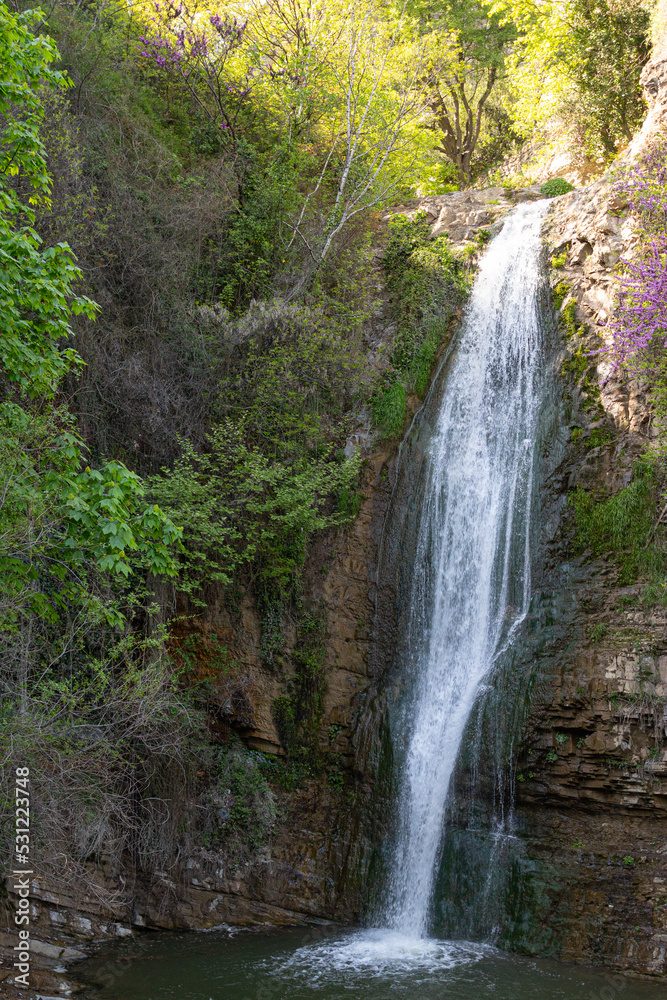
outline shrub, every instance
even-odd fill
[[[549,198],[556,197],[567,193],[573,190],[575,187],[563,178],[558,177],[550,179],[543,184],[540,189],[540,193]]]
[[[372,404],[372,418],[385,438],[394,438],[399,436],[402,431],[406,413],[406,392],[403,384],[396,379],[377,392]]]
[[[262,754],[248,750],[239,744],[232,744],[231,748],[217,752],[220,771],[211,799],[217,809],[219,833],[228,835],[219,837],[223,842],[231,834],[236,834],[235,839],[245,840],[251,848],[256,849],[266,844],[276,823],[276,811],[275,798],[264,773],[264,759]]]
[[[592,642],[598,642],[606,636],[608,632],[608,626],[604,623],[598,621],[590,630],[590,638]]]
[[[573,508],[576,528],[576,545],[581,552],[589,547],[596,556],[609,554],[619,567],[621,582],[631,582],[641,575],[663,575],[665,567],[665,555],[662,549],[662,529],[655,524],[658,495],[658,479],[655,461],[646,456],[634,465],[632,482],[610,498],[600,499],[580,487],[569,495],[568,501]]]
[[[448,333],[451,319],[470,290],[470,266],[454,249],[446,236],[431,239],[429,227],[424,217],[419,216],[413,221],[399,215],[389,223],[389,242],[383,258],[383,266],[393,314],[399,329],[390,358],[393,368],[407,391],[422,397],[426,391],[438,348]],[[396,410],[400,405],[399,392],[394,389],[385,402]],[[379,404],[383,414],[385,404]],[[392,425],[397,424],[397,416]]]
[[[152,495],[184,525],[184,548],[180,556],[178,588],[198,600],[204,583],[215,582],[230,586],[241,567],[253,568],[262,598],[283,601],[292,593],[296,575],[305,558],[307,543],[314,532],[349,521],[356,512],[353,504],[340,511],[328,511],[328,499],[333,493],[352,490],[358,474],[359,458],[337,461],[328,447],[312,456],[297,449],[291,458],[268,455],[246,443],[243,427],[227,421],[214,429],[207,439],[208,450],[200,455],[185,441],[182,454],[171,470],[167,469],[149,480]]]
[[[113,643],[113,632],[100,623],[62,638],[68,661],[66,670],[53,666],[25,685],[18,704],[4,698],[1,705],[0,756],[30,767],[32,827],[41,874],[75,879],[105,899],[107,890],[95,885],[96,876],[89,863],[102,860],[110,873],[117,873],[128,860],[148,872],[172,865],[181,851],[191,849],[190,831],[197,768],[206,755],[206,730],[202,714],[179,695],[164,658],[157,656],[162,636],[143,646],[124,638]],[[2,792],[10,794],[13,769],[3,768]],[[5,861],[11,853],[13,837],[1,846]]]

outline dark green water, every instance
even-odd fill
[[[185,934],[147,934],[132,942],[107,947],[77,969],[87,987],[84,996],[101,1000],[395,1000],[590,1000],[665,1000],[665,986],[630,979],[596,969],[508,955],[484,945],[432,940],[411,940],[388,931],[332,932],[302,930],[294,931]]]

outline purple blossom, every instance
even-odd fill
[[[234,135],[228,105],[242,101],[251,93],[251,85],[242,87],[230,82],[227,77],[225,64],[228,56],[242,41],[247,24],[225,15],[211,14],[208,21],[218,36],[213,43],[198,24],[195,15],[182,3],[169,0],[163,4],[155,0],[154,6],[157,16],[151,18],[154,33],[140,37],[141,46],[139,50],[142,58],[150,59],[160,70],[174,68],[192,91],[203,83],[214,104],[214,111],[222,131]],[[229,99],[223,98],[223,94],[229,95]]]
[[[614,373],[621,366],[632,375],[651,367],[648,353],[651,346],[667,347],[667,139],[657,142],[638,163],[624,172],[614,184],[614,194],[631,210],[643,239],[644,252],[638,261],[620,261],[625,270],[619,286],[618,306],[608,328],[611,334],[611,343],[596,353],[608,356]]]
[[[646,231],[661,232],[667,223],[667,139],[657,141],[637,164],[625,171],[617,180],[614,186],[614,192],[625,202],[634,215],[638,217]]]
[[[651,238],[644,258],[635,263],[625,262],[626,274],[620,284],[618,309],[610,325],[612,343],[601,352],[610,355],[614,371],[621,365],[632,374],[636,374],[640,368],[645,368],[645,353],[649,345],[656,344],[667,347],[667,236]]]

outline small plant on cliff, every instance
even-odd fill
[[[413,221],[399,215],[389,223],[389,242],[383,258],[386,286],[391,298],[392,313],[398,328],[395,343],[390,357],[393,375],[374,406],[374,417],[386,436],[394,436],[400,432],[398,413],[406,391],[424,396],[438,348],[447,334],[451,319],[469,291],[470,283],[469,270],[463,258],[457,254],[446,236],[431,239],[430,226],[422,214]],[[391,435],[385,431],[386,425],[393,428]],[[404,392],[392,387],[399,383]]]
[[[289,757],[297,757],[301,749],[308,748],[313,766],[318,766],[320,754],[317,746],[319,725],[321,720],[325,683],[326,628],[324,615],[320,612],[302,611],[297,627],[296,643],[292,653],[293,675],[288,681],[287,692],[274,699],[272,706],[273,716],[283,746]]]
[[[555,197],[565,194],[573,190],[575,187],[563,178],[558,177],[550,179],[543,184],[540,189],[540,193],[548,198]]]
[[[602,622],[597,622],[590,630],[590,638],[593,643],[598,642],[608,634],[608,626]]]
[[[401,434],[405,420],[406,410],[406,391],[401,381],[395,377],[391,379],[386,379],[384,383],[376,392],[373,399],[371,409],[373,420],[385,438],[395,438]]]
[[[661,577],[665,570],[665,554],[662,548],[662,528],[655,523],[658,497],[658,478],[655,460],[648,456],[634,464],[632,482],[611,497],[601,499],[580,487],[568,496],[568,502],[573,507],[576,530],[576,546],[581,552],[589,547],[595,556],[609,555],[619,565],[621,582],[632,582],[641,575]]]
[[[221,772],[217,782],[218,788],[230,796],[229,807],[229,823],[237,829],[245,833],[251,846],[255,847],[260,846],[266,842],[276,822],[275,798],[263,773],[261,755],[247,750],[239,745],[231,748],[221,761]]]

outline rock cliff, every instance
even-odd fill
[[[532,623],[535,633],[534,689],[518,760],[517,817],[526,848],[526,905],[533,907],[536,930],[530,946],[569,959],[598,961],[615,968],[663,977],[667,970],[667,613],[643,585],[625,586],[613,559],[593,559],[586,553],[573,560],[568,537],[571,525],[566,514],[559,546],[567,558],[547,572],[548,585]],[[547,224],[547,243],[552,266],[551,281],[566,337],[563,374],[572,440],[569,455],[554,477],[551,488],[562,496],[578,487],[611,497],[631,481],[633,464],[658,433],[644,383],[615,378],[600,355],[614,307],[620,258],[632,259],[640,249],[638,234],[609,178],[559,199]],[[659,56],[646,66],[641,78],[650,108],[646,123],[625,156],[626,164],[635,161],[665,124],[667,60]]]

